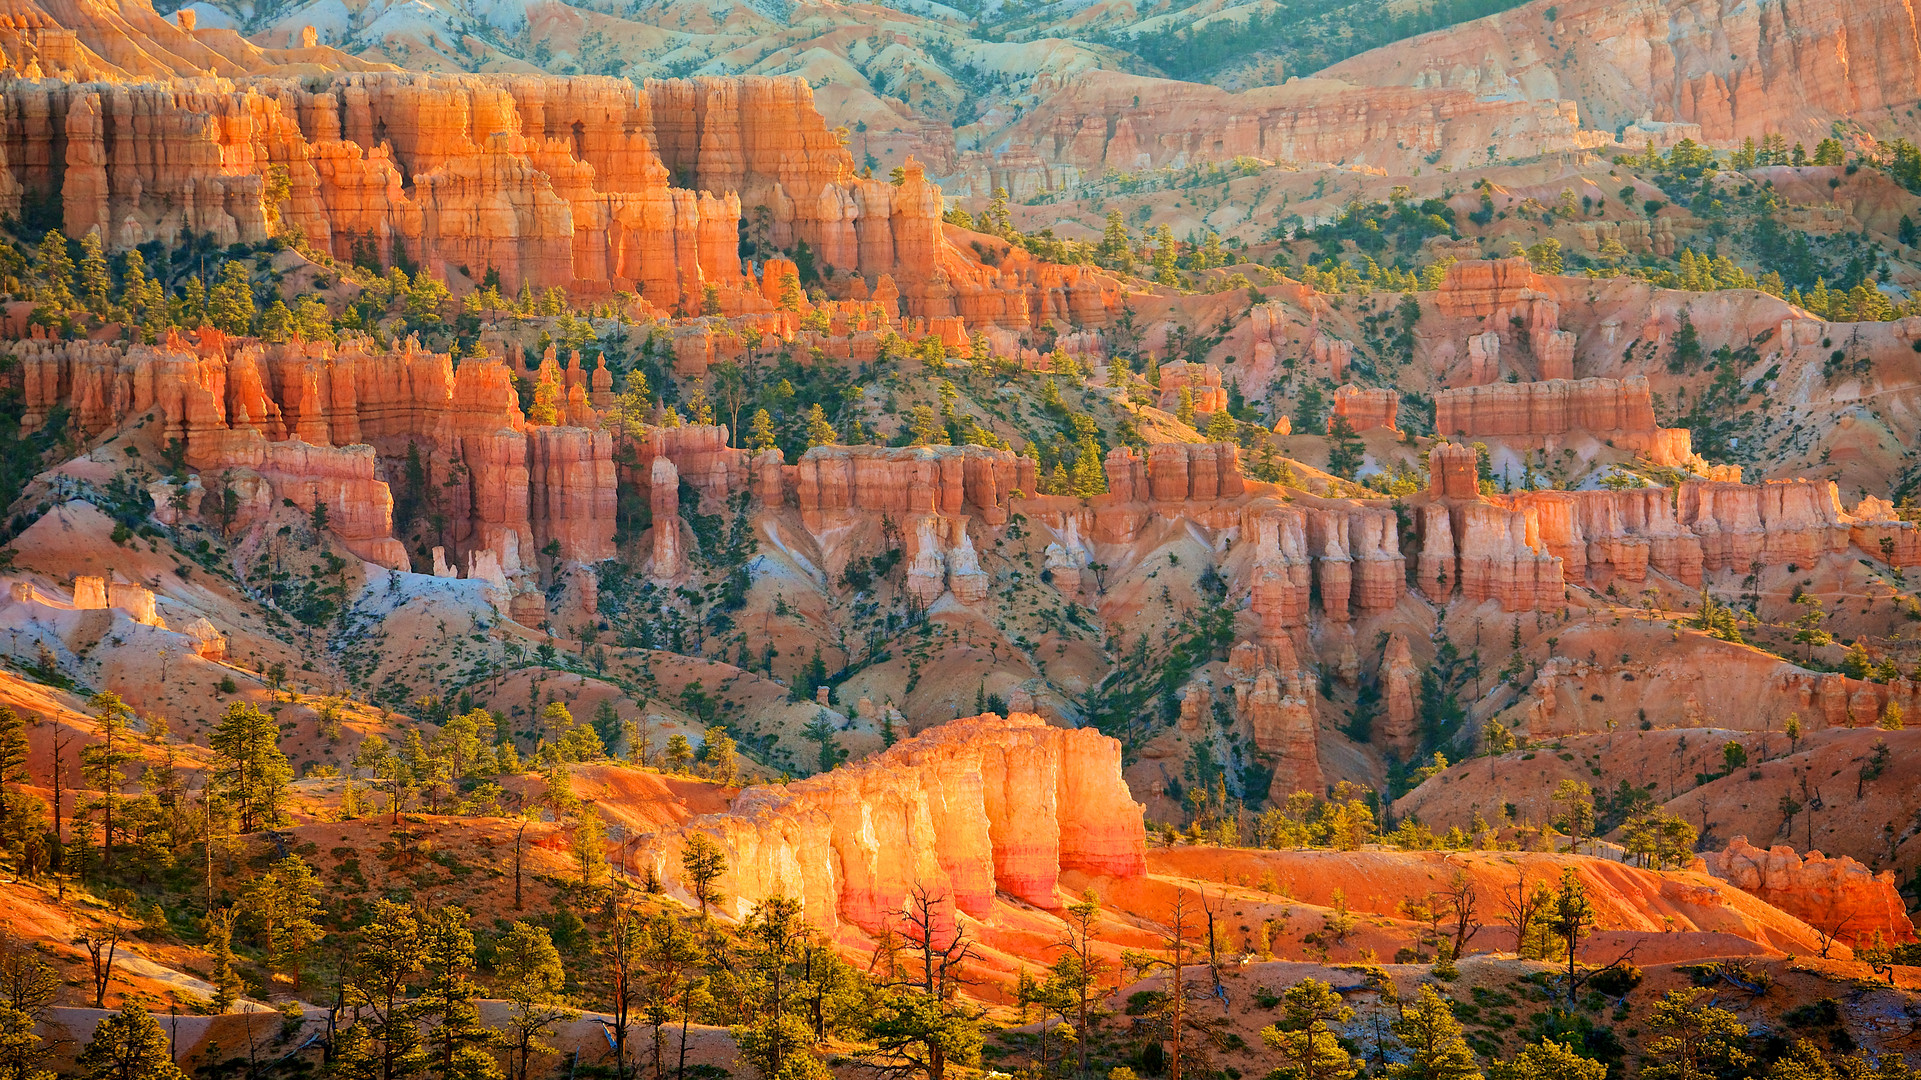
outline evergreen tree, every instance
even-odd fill
[[[281,299],[276,298],[260,316],[260,328],[259,335],[263,340],[271,342],[284,342],[292,336],[294,324],[294,317],[292,312]]]
[[[209,738],[214,755],[211,783],[214,789],[237,813],[242,834],[283,822],[283,802],[293,771],[278,744],[280,732],[275,718],[247,702],[232,702]]]
[[[112,278],[98,230],[89,230],[81,241],[83,255],[80,266],[80,286],[85,308],[97,317],[104,319],[109,316],[112,285]]]
[[[708,908],[722,898],[714,883],[726,872],[728,866],[724,851],[712,837],[703,832],[694,831],[688,834],[682,845],[681,863],[703,919],[707,916]]]
[[[1461,1024],[1455,1017],[1449,1004],[1431,985],[1423,984],[1414,1003],[1403,1008],[1401,1016],[1390,1025],[1393,1032],[1408,1049],[1408,1060],[1388,1065],[1386,1075],[1392,1080],[1482,1080],[1474,1053],[1465,1041]]]
[[[794,969],[804,954],[811,931],[802,917],[799,901],[775,895],[757,904],[741,928],[745,966],[743,974],[750,1020],[732,1028],[741,1058],[764,1080],[823,1080],[830,1075],[824,1063],[811,1052],[814,1034],[797,1007],[800,988]]]
[[[736,743],[724,726],[711,724],[705,730],[699,758],[704,772],[709,778],[726,785],[732,785],[738,781],[739,763]]]
[[[141,1005],[130,1002],[123,1005],[120,1011],[103,1018],[77,1060],[83,1080],[186,1080],[185,1074],[174,1064],[171,1041],[163,1028]]]
[[[220,278],[211,291],[207,301],[209,321],[217,328],[230,335],[243,336],[252,333],[256,309],[248,272],[244,263],[237,261],[227,261],[222,268]]]
[[[1538,1044],[1527,1046],[1511,1060],[1491,1063],[1489,1080],[1606,1080],[1608,1072],[1607,1064],[1576,1054],[1568,1045],[1543,1037]]]
[[[552,364],[542,364],[534,391],[532,404],[527,415],[528,423],[541,426],[555,426],[561,422],[560,408],[561,390]]]
[[[1234,418],[1225,408],[1212,413],[1204,432],[1205,437],[1211,442],[1221,443],[1235,441],[1236,427]]]
[[[921,446],[933,446],[948,445],[949,441],[946,427],[930,406],[920,405],[914,407],[910,414],[910,430],[912,434],[912,445]]]
[[[1707,991],[1700,988],[1670,990],[1654,1007],[1650,1025],[1658,1035],[1650,1045],[1640,1075],[1648,1080],[1706,1080],[1742,1074],[1754,1061],[1747,1049],[1748,1030],[1731,1011],[1700,1003]]]
[[[421,922],[422,970],[428,981],[412,1008],[426,1028],[427,1071],[438,1080],[493,1080],[501,1075],[499,1066],[489,1049],[496,1035],[481,1019],[475,1001],[481,991],[472,978],[475,966],[475,941],[468,927],[469,913],[455,905],[432,909]]]
[[[1283,1019],[1259,1032],[1263,1042],[1282,1056],[1283,1064],[1278,1071],[1281,1080],[1351,1080],[1359,1071],[1354,1059],[1330,1028],[1331,1023],[1348,1023],[1355,1013],[1328,984],[1309,978],[1288,989],[1283,996]]]
[[[179,303],[178,323],[189,329],[197,329],[208,324],[208,296],[204,282],[198,274],[192,274],[183,287],[183,293]]]
[[[103,811],[102,843],[102,868],[111,869],[116,836],[116,813],[123,800],[123,789],[127,781],[122,768],[140,755],[134,749],[130,726],[132,712],[116,694],[104,690],[91,697],[89,704],[96,714],[96,733],[100,741],[85,746],[79,754],[83,779],[96,794],[92,803]]]
[[[0,705],[0,842],[10,854],[20,852],[26,839],[21,824],[27,819],[29,805],[38,806],[38,800],[19,790],[30,782],[28,763],[29,746],[26,734],[26,721],[9,706]]]
[[[810,406],[806,415],[808,448],[833,445],[838,438],[834,428],[828,421],[820,404],[816,403]]]
[[[1120,211],[1116,209],[1108,212],[1102,240],[1097,249],[1097,256],[1103,266],[1125,273],[1131,273],[1134,268],[1131,238]]]
[[[35,271],[39,284],[35,297],[39,302],[60,312],[65,312],[73,307],[73,278],[74,264],[69,254],[67,238],[58,229],[47,231],[36,249]]]
[[[768,409],[763,408],[756,411],[750,424],[750,440],[752,448],[757,454],[773,448],[778,444]]]
[[[567,972],[546,928],[516,921],[495,947],[494,970],[503,995],[513,1010],[503,1037],[511,1080],[528,1080],[529,1064],[533,1052],[550,1052],[554,1048],[544,1041],[554,1033],[554,1023],[575,1020],[579,1014],[562,1003]]]
[[[325,915],[318,898],[320,882],[311,867],[297,855],[289,855],[274,864],[267,873],[257,878],[242,895],[238,907],[242,915],[256,930],[270,970],[289,975],[297,989],[310,951],[325,934],[318,920]]]
[[[1072,475],[1072,494],[1080,498],[1090,498],[1107,493],[1108,485],[1099,448],[1090,432],[1082,438],[1075,458]]]
[[[1344,415],[1335,414],[1329,428],[1329,458],[1328,471],[1346,480],[1353,481],[1365,459],[1365,448],[1354,429],[1350,420]]]
[[[375,900],[372,916],[359,934],[359,943],[341,988],[342,1004],[358,1018],[356,1023],[343,1031],[333,1064],[335,1074],[347,1080],[400,1080],[418,1075],[426,1058],[409,995],[409,980],[417,974],[426,958],[419,925],[410,907],[386,900]]]
[[[1155,253],[1153,260],[1157,282],[1166,285],[1178,285],[1180,280],[1176,266],[1176,254],[1174,237],[1170,226],[1163,224],[1157,230],[1154,236]]]

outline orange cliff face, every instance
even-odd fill
[[[799,79],[755,77],[651,80],[641,89],[621,79],[337,72],[316,78],[133,84],[13,83],[0,93],[0,153],[21,179],[0,190],[0,212],[18,213],[22,200],[60,197],[70,237],[97,229],[112,249],[209,232],[222,244],[266,240],[273,209],[316,246],[345,261],[370,242],[386,262],[412,259],[444,279],[496,270],[505,289],[562,287],[584,295],[631,289],[663,313],[701,311],[710,288],[725,314],[774,313],[779,281],[757,281],[740,256],[743,218],[761,252],[809,245],[828,291],[839,298],[882,294],[912,317],[959,317],[970,324],[1025,329],[1052,319],[1099,323],[1122,305],[1119,283],[1083,267],[1058,267],[1025,256],[993,268],[960,252],[943,231],[941,193],[910,160],[899,183],[859,178]],[[286,172],[286,203],[264,207],[268,178]]]
[[[1331,78],[1309,78],[1232,93],[1213,86],[1097,70],[1076,72],[1069,78],[1042,72],[1032,86],[1041,104],[989,135],[976,129],[981,143],[1022,149],[962,154],[956,170],[966,190],[981,198],[1001,186],[1015,199],[1077,184],[1082,177],[1231,160],[1239,156],[1294,163],[1346,163],[1405,170],[1434,163],[1458,169],[1478,163],[1488,143],[1500,142],[1517,156],[1572,151],[1607,141],[1607,137],[1583,131],[1572,101],[1520,101],[1448,88],[1416,86],[1371,87]]]
[[[1719,142],[1782,132],[1792,141],[1826,138],[1835,119],[1857,119],[1871,126],[1895,119],[1921,96],[1921,50],[1911,5],[1880,0],[1782,0],[1778,3],[1729,5],[1710,0],[1537,0],[1519,7],[1354,57],[1326,69],[1323,75],[1369,86],[1444,89],[1477,95],[1509,95],[1517,86],[1535,100],[1569,100],[1577,105],[1584,127],[1609,131],[1638,120],[1699,125],[1698,137]]]
[[[1752,846],[1744,836],[1736,836],[1724,851],[1705,854],[1707,872],[1857,949],[1871,943],[1877,936],[1889,946],[1916,941],[1916,932],[1890,870],[1877,874],[1850,857],[1825,858],[1820,851],[1809,851],[1804,859],[1788,846],[1779,844],[1766,851]]]
[[[435,489],[446,491],[447,536],[458,559],[486,551],[510,575],[532,563],[534,552],[557,543],[562,562],[595,562],[613,554],[615,486],[611,439],[606,433],[579,427],[529,425],[522,414],[507,366],[496,360],[468,360],[455,369],[450,357],[404,342],[393,350],[377,351],[367,339],[350,337],[337,347],[320,343],[265,344],[204,329],[193,342],[175,332],[161,344],[124,346],[38,340],[14,343],[24,376],[26,429],[36,429],[56,406],[68,406],[80,431],[97,436],[151,410],[160,414],[160,440],[180,439],[187,463],[207,486],[237,473],[261,478],[263,506],[284,497],[309,510],[326,501],[334,529],[355,553],[387,567],[406,568],[410,560],[393,535],[393,493],[378,474],[399,475],[399,462],[418,447]]]
[[[1063,870],[1126,879],[1145,873],[1144,812],[1122,781],[1120,742],[1094,731],[1054,728],[1037,716],[1017,713],[1005,718],[988,714],[936,727],[862,762],[794,783],[747,790],[728,812],[693,819],[679,829],[657,834],[642,856],[673,892],[688,895],[679,852],[688,833],[703,832],[721,843],[729,867],[717,883],[724,911],[741,918],[760,900],[780,894],[800,900],[807,919],[831,932],[846,927],[872,934],[900,926],[899,913],[917,886],[975,918],[990,914],[998,892],[1047,910],[1063,906],[1055,888]]]

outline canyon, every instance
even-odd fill
[[[1860,0],[1531,2],[1451,25],[1426,9],[1386,22],[1341,2],[1262,39],[1240,8],[917,11],[878,7],[443,10],[68,2],[0,18],[0,485],[0,727],[0,888],[63,977],[55,1036],[77,1049],[107,1003],[210,1009],[227,964],[250,1008],[280,1008],[288,1061],[339,1035],[295,1013],[378,920],[471,912],[493,994],[521,945],[550,943],[569,1007],[602,1008],[624,954],[654,979],[694,948],[648,1026],[589,1012],[555,1038],[599,1068],[680,1026],[694,1066],[753,1076],[767,1016],[866,1061],[907,1003],[986,1031],[996,1069],[1060,1069],[1064,957],[1097,958],[1100,1021],[1078,1032],[1094,1073],[1151,1066],[1168,979],[1193,980],[1223,1068],[1263,1077],[1278,1067],[1266,1002],[1308,977],[1332,981],[1363,1018],[1339,1029],[1379,1049],[1423,987],[1451,995],[1491,1076],[1527,1033],[1489,993],[1591,1014],[1644,1069],[1659,1057],[1648,1007],[1686,985],[1770,986],[1737,1006],[1759,1032],[1843,998],[1828,1038],[1883,1054],[1913,1010],[1920,710],[1921,262],[1913,137],[1921,47],[1901,10]],[[292,859],[308,867],[319,944],[294,962],[241,916]],[[817,1022],[768,997],[772,967],[857,988],[865,1015]],[[1537,886],[1587,898],[1594,922],[1562,942],[1501,918]],[[225,819],[240,724],[267,756],[279,806]],[[87,937],[112,924],[138,959],[95,994]],[[181,1060],[215,1066],[230,1016],[182,1023]],[[1611,1021],[1564,985],[1626,958]]]

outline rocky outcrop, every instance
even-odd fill
[[[1434,297],[1434,304],[1438,313],[1448,318],[1490,318],[1540,293],[1546,284],[1532,269],[1526,258],[1509,258],[1497,260],[1460,260],[1449,266]]]
[[[710,290],[724,315],[775,312],[779,283],[744,267],[738,250],[743,218],[758,215],[774,248],[811,247],[833,296],[865,299],[885,293],[894,312],[1023,330],[1050,322],[1099,325],[1121,306],[1119,283],[1089,267],[1042,263],[1023,252],[990,265],[951,243],[941,219],[942,195],[910,158],[899,183],[856,176],[852,160],[822,119],[803,79],[754,76],[632,82],[606,78],[441,75],[338,69],[297,79],[99,84],[17,81],[0,92],[0,154],[21,165],[18,188],[0,187],[0,209],[17,213],[21,199],[59,200],[70,237],[96,230],[112,249],[209,233],[221,244],[264,241],[275,215],[341,261],[370,244],[384,262],[415,261],[439,279],[497,272],[504,289],[561,287],[587,296],[633,290],[659,313],[703,311]],[[283,171],[289,186],[284,204],[264,206],[268,177]]]
[[[1034,460],[1005,450],[974,446],[909,447],[819,446],[804,452],[795,473],[795,490],[801,515],[810,532],[822,532],[833,517],[851,513],[891,514],[901,517],[919,514],[974,515],[991,526],[1007,521],[1007,505],[1013,491],[1035,492],[1036,470]]]
[[[1555,453],[1570,436],[1590,436],[1620,448],[1644,453],[1655,464],[1680,468],[1693,460],[1690,433],[1685,429],[1662,429],[1655,422],[1648,380],[1641,375],[1620,379],[1597,378],[1513,383],[1499,382],[1438,391],[1435,395],[1436,431],[1443,436],[1501,439],[1512,444],[1538,446]]]
[[[1291,641],[1284,635],[1260,642],[1240,642],[1232,651],[1224,673],[1232,682],[1235,716],[1251,735],[1257,752],[1275,766],[1267,797],[1278,804],[1297,789],[1321,794],[1326,789],[1318,749],[1318,729],[1313,706],[1313,673],[1302,665]]]
[[[986,599],[991,579],[980,566],[977,553],[968,534],[966,517],[950,519],[927,514],[915,520],[906,576],[908,591],[924,606],[932,605],[946,592],[951,592],[956,601],[967,606]]]
[[[1859,949],[1878,937],[1889,946],[1918,940],[1891,870],[1876,874],[1852,858],[1841,856],[1831,859],[1814,850],[1803,857],[1785,844],[1764,851],[1751,845],[1744,836],[1736,836],[1723,851],[1705,853],[1707,872],[1802,920],[1815,929]]]
[[[1546,103],[1572,99],[1589,128],[1611,131],[1638,120],[1699,125],[1695,138],[1720,143],[1777,132],[1810,144],[1828,135],[1833,121],[1891,114],[1914,105],[1921,82],[1921,51],[1910,6],[1870,0],[1790,0],[1762,5],[1729,5],[1710,0],[1539,0],[1355,57],[1327,69],[1323,75],[1368,85],[1442,89]]]
[[[1337,622],[1393,609],[1405,593],[1404,558],[1399,548],[1396,515],[1390,510],[1332,500],[1314,506],[1282,506],[1262,499],[1250,505],[1241,515],[1242,531],[1253,538],[1253,555],[1245,566],[1250,609],[1261,619],[1263,644],[1271,645],[1274,638],[1308,623],[1309,597],[1318,590],[1325,618]]]
[[[998,184],[1007,185],[1016,199],[1107,171],[1130,172],[1247,157],[1290,163],[1342,162],[1400,169],[1437,163],[1456,168],[1485,161],[1485,146],[1505,136],[1510,152],[1520,157],[1578,149],[1601,141],[1582,131],[1572,103],[1524,102],[1490,95],[1421,88],[1370,89],[1330,79],[1309,78],[1232,93],[1208,85],[1139,77],[1111,71],[1074,70],[1071,74],[1041,73],[1031,89],[1041,104],[980,139],[983,144],[1033,147],[1033,159],[1015,176],[996,170],[992,154],[965,154],[957,169],[972,194],[983,198]]]
[[[1345,418],[1356,432],[1377,428],[1397,430],[1399,394],[1391,388],[1364,388],[1351,384],[1344,384],[1336,390],[1328,423],[1332,432],[1336,417]]]
[[[726,854],[727,870],[717,883],[726,915],[743,917],[755,902],[775,894],[797,898],[808,920],[831,932],[846,925],[870,933],[900,928],[900,911],[916,886],[978,918],[990,914],[998,893],[1050,910],[1062,906],[1055,887],[1062,870],[1128,878],[1145,873],[1144,809],[1132,799],[1122,778],[1120,742],[1093,731],[1053,728],[1036,715],[985,715],[944,724],[859,763],[790,784],[748,789],[727,813],[692,819],[679,829],[647,838],[641,858],[684,900],[688,895],[679,857],[683,836],[698,830],[718,840]]]
[[[1671,489],[1653,488],[1636,490],[1567,492],[1553,491],[1528,492],[1515,497],[1513,503],[1533,520],[1548,551],[1560,559],[1567,582],[1604,587],[1612,578],[1636,585],[1644,581],[1649,568],[1696,588],[1702,583],[1702,538],[1677,516]]]
[[[81,430],[96,436],[152,411],[158,414],[160,440],[180,439],[187,463],[211,490],[216,479],[236,496],[233,526],[248,528],[285,499],[308,512],[325,503],[331,532],[358,555],[386,567],[406,568],[410,560],[395,536],[393,477],[405,479],[409,458],[419,459],[427,484],[411,494],[418,513],[444,516],[453,565],[484,549],[508,575],[522,571],[535,552],[556,544],[561,562],[590,562],[611,557],[616,491],[611,436],[585,427],[529,425],[521,412],[510,369],[498,360],[468,358],[456,370],[449,356],[421,349],[410,340],[384,351],[365,338],[349,337],[337,346],[321,343],[266,344],[203,330],[191,339],[175,332],[157,345],[17,341],[12,351],[22,364],[27,424],[37,427],[56,406],[67,406]],[[593,381],[582,371],[567,406],[574,418],[597,425],[585,388]]]
[[[1416,694],[1418,675],[1406,637],[1400,630],[1391,631],[1385,646],[1380,670],[1382,718],[1375,730],[1375,740],[1407,761],[1417,746],[1416,709]]]
[[[1197,444],[1161,443],[1149,446],[1145,454],[1124,445],[1109,451],[1104,463],[1111,500],[1119,503],[1198,501],[1240,497],[1246,490],[1240,469],[1238,445],[1226,442]]]
[[[1703,565],[1707,570],[1746,569],[1755,562],[1770,566],[1794,563],[1809,565],[1825,554],[1845,551],[1850,543],[1851,520],[1843,513],[1835,483],[1802,479],[1750,485],[1711,481],[1690,481],[1680,486],[1676,516],[1700,538]]]
[[[1901,519],[1894,505],[1888,501],[1866,495],[1851,513],[1850,540],[1855,547],[1893,567],[1906,568],[1921,565],[1921,523]]]
[[[684,551],[682,535],[682,522],[679,511],[678,472],[673,460],[663,455],[653,458],[650,468],[649,503],[653,531],[651,575],[658,581],[672,581],[680,576],[684,567]]]
[[[1495,599],[1505,611],[1559,609],[1566,599],[1561,560],[1548,552],[1541,539],[1537,523],[1525,513],[1483,500],[1432,502],[1420,508],[1421,546],[1416,573],[1422,592],[1434,603],[1446,603],[1457,593],[1472,604]]]
[[[1223,385],[1221,368],[1212,364],[1190,364],[1180,360],[1159,366],[1159,407],[1168,412],[1174,412],[1180,407],[1182,392],[1186,391],[1193,411],[1202,414],[1210,414],[1227,409],[1227,392]]]
[[[1459,499],[1480,497],[1478,453],[1471,446],[1442,442],[1431,447],[1428,460],[1430,479],[1428,493],[1431,498]]]

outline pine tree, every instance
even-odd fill
[[[533,400],[527,418],[529,423],[540,426],[554,426],[560,423],[559,405],[561,396],[560,387],[551,365],[543,364],[540,370],[540,375],[534,391]]]
[[[799,986],[793,970],[805,952],[812,931],[802,917],[799,901],[776,895],[757,904],[742,927],[742,943],[746,961],[745,978],[751,1022],[732,1028],[741,1058],[765,1080],[825,1080],[829,1075],[824,1063],[810,1051],[816,1039],[797,1008]]]
[[[1346,415],[1337,414],[1332,417],[1329,427],[1329,457],[1328,472],[1352,482],[1365,460],[1365,448]]]
[[[576,1019],[579,1014],[562,1003],[567,972],[546,928],[516,921],[495,947],[493,968],[503,996],[513,1008],[502,1040],[508,1052],[508,1067],[512,1080],[527,1080],[532,1053],[553,1051],[553,1047],[544,1041],[554,1033],[554,1023]]]
[[[1450,1004],[1428,984],[1422,984],[1417,1000],[1390,1026],[1409,1051],[1408,1061],[1389,1064],[1386,1075],[1392,1080],[1482,1080],[1474,1053],[1465,1041],[1461,1024],[1454,1016]]]
[[[348,1080],[400,1080],[417,1075],[426,1058],[408,992],[409,981],[419,970],[426,957],[418,922],[411,908],[385,899],[375,901],[372,916],[359,934],[359,942],[341,989],[342,1004],[358,1015],[359,1021],[342,1032],[341,1046],[336,1047],[334,1073]]]
[[[1153,262],[1156,272],[1156,279],[1160,284],[1175,285],[1179,284],[1179,277],[1176,267],[1176,254],[1174,237],[1170,226],[1163,224],[1157,230],[1154,238],[1155,252]]]
[[[29,747],[24,719],[10,707],[0,704],[0,842],[10,852],[23,848],[26,838],[22,825],[28,816],[28,806],[38,801],[17,790],[30,782],[28,763]]]
[[[431,909],[421,924],[422,969],[429,981],[414,1005],[414,1012],[426,1026],[428,1072],[440,1080],[491,1080],[500,1076],[499,1065],[488,1048],[495,1042],[495,1032],[482,1021],[474,1000],[481,990],[472,978],[475,966],[475,940],[468,927],[469,913],[455,905]]]
[[[1102,240],[1097,249],[1097,255],[1104,266],[1125,273],[1132,273],[1134,266],[1131,238],[1120,211],[1116,209],[1108,212]]]
[[[756,452],[763,452],[776,446],[777,441],[770,414],[767,409],[763,408],[756,411],[750,426],[750,439],[752,447]]]
[[[249,703],[233,702],[208,739],[214,753],[212,787],[238,814],[241,833],[250,833],[282,822],[285,791],[293,773],[285,755],[279,748],[279,726],[273,717]]]
[[[242,336],[252,333],[256,307],[246,266],[241,261],[229,261],[223,266],[220,278],[212,290],[207,302],[209,322],[229,335]]]
[[[318,899],[320,881],[310,866],[297,855],[289,855],[274,864],[267,873],[257,878],[242,895],[238,908],[242,915],[257,931],[270,970],[289,975],[297,989],[310,950],[325,934],[318,921],[325,913]]]
[[[171,1041],[165,1031],[143,1006],[128,1001],[118,1012],[104,1017],[77,1059],[84,1080],[186,1080],[185,1074],[174,1064]]]
[[[131,711],[115,693],[103,691],[94,695],[89,704],[96,714],[96,733],[100,741],[86,746],[79,752],[83,779],[96,794],[93,803],[103,811],[102,846],[102,869],[110,869],[116,837],[116,813],[123,800],[123,789],[127,781],[123,766],[139,757],[134,748],[130,728]]]
[[[294,314],[281,299],[276,298],[260,318],[260,337],[267,342],[283,342],[293,335]]]
[[[1082,438],[1075,458],[1072,475],[1072,494],[1080,498],[1090,498],[1107,493],[1108,487],[1100,451],[1091,433]]]
[[[949,441],[946,427],[930,406],[920,405],[914,407],[910,414],[910,429],[912,436],[912,445],[921,446],[931,446],[948,445]]]
[[[1235,419],[1224,409],[1219,409],[1211,413],[1204,433],[1209,442],[1230,442],[1234,440],[1236,430]]]
[[[1747,1051],[1748,1030],[1731,1011],[1698,1003],[1707,991],[1697,988],[1671,990],[1655,1005],[1650,1025],[1659,1036],[1647,1047],[1647,1059],[1639,1074],[1647,1080],[1709,1080],[1714,1077],[1742,1075],[1754,1059]]]
[[[87,310],[96,316],[105,319],[109,313],[112,278],[98,229],[90,230],[81,240],[82,256],[80,267],[80,283],[82,295]]]
[[[1491,1080],[1607,1080],[1608,1068],[1605,1063],[1576,1054],[1568,1045],[1543,1036],[1538,1044],[1526,1046],[1512,1060],[1492,1062],[1489,1071]]]
[[[837,440],[837,434],[832,426],[827,420],[821,406],[817,403],[810,406],[806,415],[808,448],[833,445]]]
[[[716,841],[704,832],[694,831],[687,834],[682,847],[681,862],[692,892],[698,904],[701,917],[705,920],[710,906],[722,898],[715,885],[717,879],[725,873],[728,867],[724,851]]]
[[[1330,1028],[1333,1023],[1346,1024],[1354,1018],[1354,1012],[1328,984],[1309,978],[1288,989],[1283,996],[1283,1020],[1260,1030],[1261,1041],[1281,1055],[1284,1063],[1277,1072],[1286,1080],[1348,1080],[1358,1074],[1357,1063]]]
[[[36,250],[35,270],[39,283],[35,298],[42,303],[62,313],[73,307],[73,276],[74,266],[68,250],[68,239],[57,229],[46,232]]]
[[[189,329],[197,329],[208,324],[208,297],[205,285],[198,273],[189,276],[179,303],[179,315],[177,321]]]

